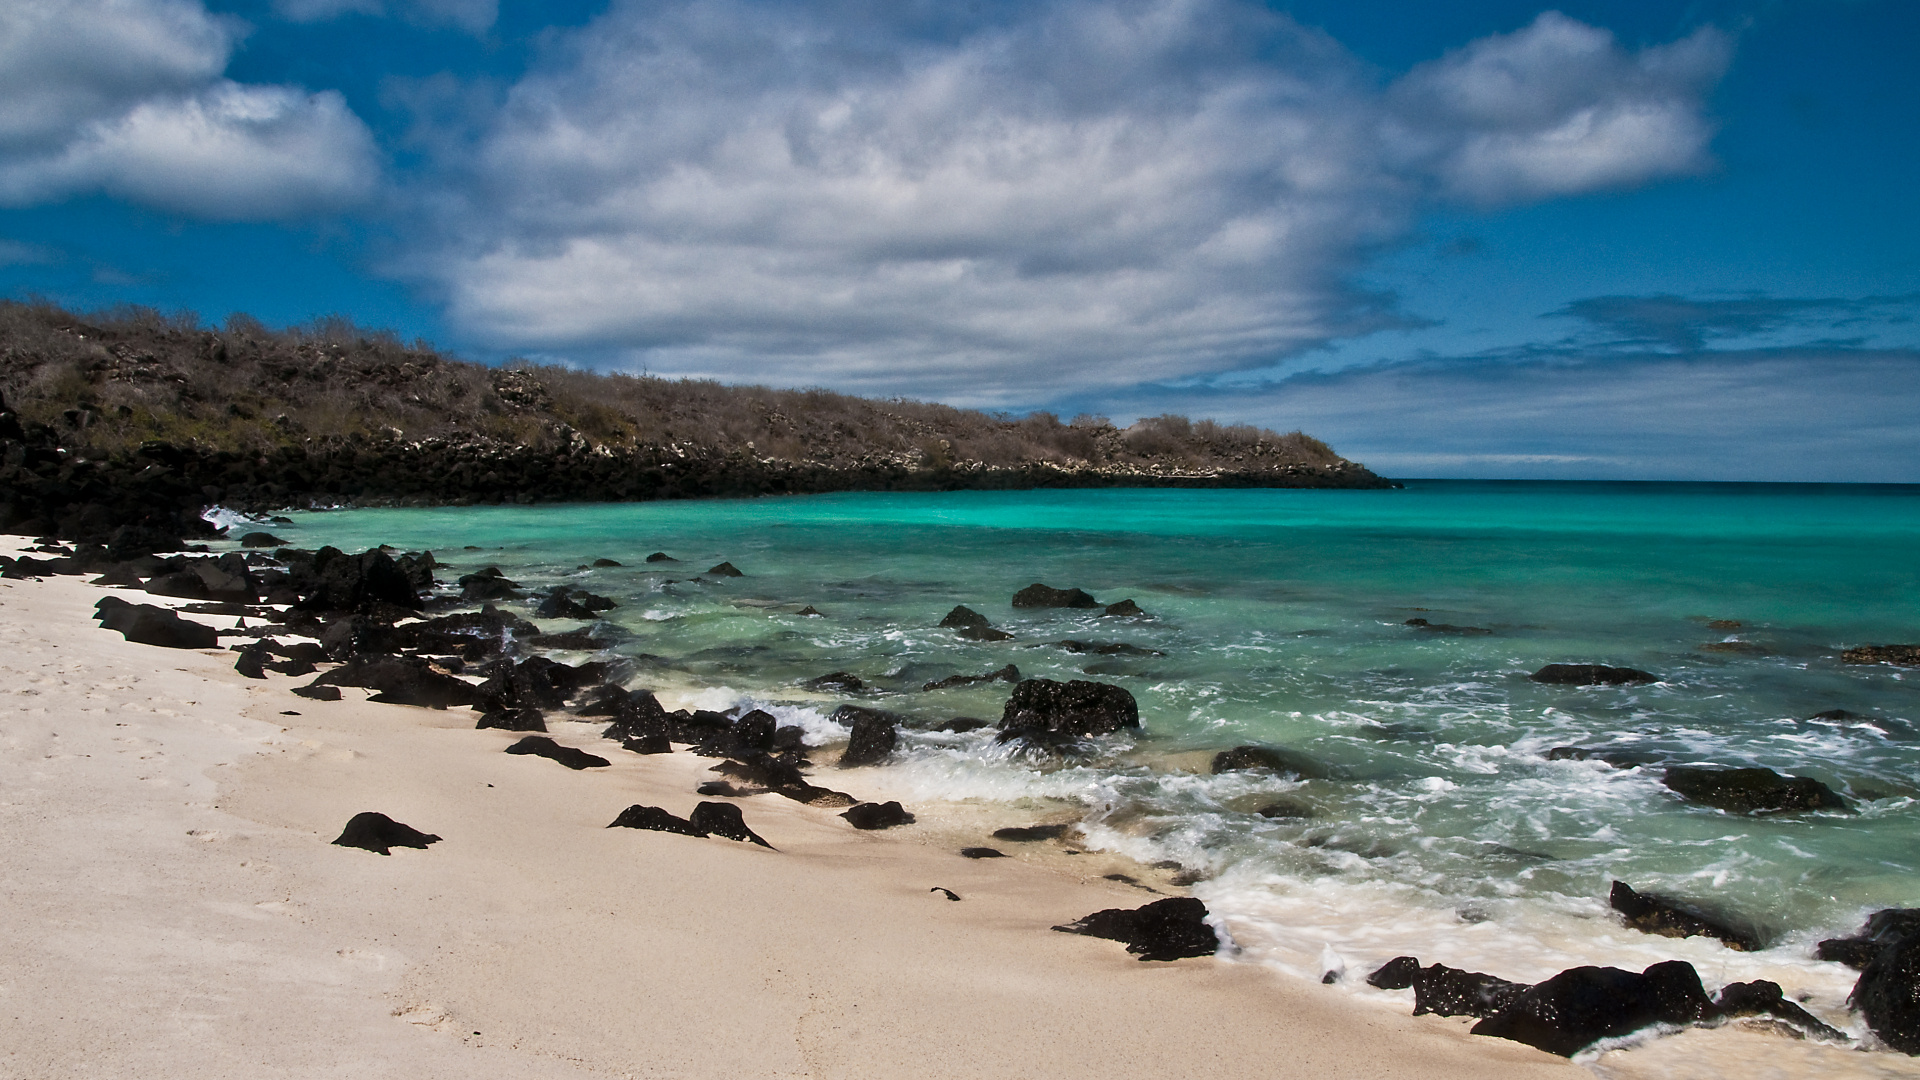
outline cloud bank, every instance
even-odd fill
[[[378,156],[370,133],[337,92],[310,93],[290,86],[242,84],[220,77],[235,44],[236,28],[210,15],[196,0],[38,0],[0,6],[0,205],[23,206],[96,191],[172,212],[212,219],[257,220],[338,210],[369,197],[378,182]]]
[[[1230,0],[1049,0],[981,24],[932,20],[916,6],[788,6],[742,0],[620,1],[591,25],[559,42],[475,142],[441,161],[405,271],[439,289],[455,324],[477,341],[654,371],[931,396],[964,404],[1018,404],[1059,393],[1244,368],[1397,323],[1392,300],[1354,287],[1352,273],[1437,199],[1491,205],[1628,186],[1703,169],[1711,127],[1702,102],[1728,61],[1730,39],[1709,27],[1670,44],[1632,52],[1603,31],[1549,12],[1522,29],[1474,42],[1385,84],[1334,41],[1259,6]]]

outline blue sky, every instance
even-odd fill
[[[0,291],[90,308],[125,302],[290,323],[336,312],[490,362],[514,355],[582,366],[918,397],[993,408],[1134,417],[1168,410],[1308,430],[1388,475],[1920,482],[1920,77],[1920,7],[1890,0],[1563,4],[1209,0],[516,2],[512,0],[24,0],[0,10]]]

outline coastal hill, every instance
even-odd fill
[[[110,485],[139,474],[201,501],[255,509],[301,504],[586,501],[861,490],[1138,486],[1385,487],[1388,483],[1310,436],[1166,415],[1119,429],[1102,417],[1010,416],[907,400],[588,372],[520,363],[490,368],[336,318],[277,331],[239,315],[217,328],[140,307],[81,315],[44,303],[0,302],[0,396],[17,417],[14,440],[59,452],[60,469],[86,462]],[[10,458],[11,518],[51,519],[79,492],[47,490]]]

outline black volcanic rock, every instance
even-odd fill
[[[535,735],[524,738],[504,751],[509,754],[538,756],[550,759],[572,770],[583,770],[589,768],[605,767],[611,764],[609,760],[571,747],[561,746],[549,737]]]
[[[708,569],[707,573],[722,577],[740,577],[745,575],[735,567],[729,562],[723,562]]]
[[[295,576],[295,588],[302,594],[296,608],[306,611],[344,611],[365,612],[380,604],[417,611],[422,603],[407,575],[385,551],[375,548],[358,555],[348,555],[330,547],[324,547],[312,555],[311,565],[300,567]]]
[[[1301,779],[1324,779],[1332,776],[1332,770],[1326,765],[1307,755],[1286,749],[1248,745],[1244,745],[1216,754],[1211,763],[1211,773],[1217,775],[1234,771],[1263,770]]]
[[[1021,681],[1020,672],[1014,664],[1007,664],[1003,668],[980,675],[953,675],[941,680],[928,682],[922,686],[923,691],[929,691],[1002,681],[1016,684]]]
[[[665,832],[704,838],[708,834],[690,821],[678,817],[659,807],[635,804],[622,811],[606,828],[629,828]]]
[[[310,700],[325,701],[336,701],[341,700],[341,691],[338,686],[330,685],[309,685],[290,688],[290,693]]]
[[[1820,959],[1845,963],[1861,970],[1848,1002],[1861,1013],[1868,1026],[1887,1046],[1910,1055],[1920,1055],[1920,909],[1886,909],[1872,914],[1860,933],[1852,938],[1820,941],[1816,954]]]
[[[1601,1039],[1625,1036],[1655,1024],[1689,1025],[1717,1014],[1692,966],[1681,961],[1668,961],[1650,966],[1642,974],[1610,967],[1576,967],[1526,989],[1507,1006],[1473,1026],[1472,1033],[1517,1041],[1568,1058]]]
[[[1864,645],[1843,651],[1842,661],[1851,664],[1871,664],[1882,663],[1906,666],[1920,666],[1920,644]]]
[[[104,629],[120,631],[127,641],[167,648],[197,649],[218,648],[218,632],[210,626],[182,618],[172,610],[158,606],[130,604],[115,597],[107,597],[100,602],[96,615]]]
[[[1112,617],[1147,617],[1147,613],[1139,607],[1135,601],[1129,598],[1105,606],[1103,614]]]
[[[745,825],[741,809],[735,804],[715,802],[701,802],[690,815],[689,822],[694,828],[710,834],[744,842],[748,842],[771,849],[771,845]]]
[[[1848,1036],[1817,1019],[1793,1002],[1786,1000],[1780,986],[1769,980],[1729,983],[1715,995],[1714,1004],[1721,1015],[1730,1018],[1763,1015],[1788,1025],[1807,1037],[1841,1043],[1850,1041]]]
[[[1017,842],[1033,842],[1060,838],[1072,825],[1046,825],[1023,827],[1008,827],[995,830],[991,835],[995,839]]]
[[[840,760],[840,766],[847,767],[874,764],[886,758],[895,748],[898,742],[897,725],[898,717],[891,713],[854,706],[843,706],[833,714],[834,720],[851,724],[848,746]]]
[[[1437,963],[1423,968],[1415,957],[1403,956],[1390,961],[1366,978],[1369,984],[1382,989],[1414,988],[1415,994],[1414,1016],[1432,1013],[1443,1016],[1491,1016],[1513,1003],[1529,987],[1486,974],[1447,967]]]
[[[959,605],[953,608],[938,624],[939,628],[958,629],[990,627],[990,623],[987,617],[963,605]]]
[[[265,531],[252,531],[244,534],[239,538],[239,543],[245,548],[285,547],[287,542]]]
[[[1636,669],[1593,664],[1575,664],[1555,663],[1546,665],[1530,675],[1529,679],[1539,683],[1555,685],[1627,685],[1657,682],[1658,676]]]
[[[1424,632],[1445,635],[1463,636],[1486,635],[1493,633],[1490,629],[1470,626],[1431,623],[1423,617],[1405,620],[1406,625]],[[1542,679],[1541,681],[1553,681]]]
[[[1108,734],[1122,729],[1139,727],[1138,705],[1132,694],[1121,686],[1074,679],[1065,683],[1047,679],[1028,679],[1017,684],[1004,710],[999,726],[1003,734],[1035,731],[1072,737],[1082,737]]]
[[[1733,928],[1724,920],[1690,905],[1661,896],[1639,893],[1625,883],[1615,880],[1611,887],[1608,906],[1622,915],[1629,927],[1649,934],[1674,938],[1704,936],[1719,940],[1728,947],[1740,951],[1756,951],[1764,944],[1754,932]]]
[[[1219,940],[1213,928],[1204,921],[1208,912],[1202,900],[1190,897],[1173,897],[1154,902],[1137,909],[1107,909],[1093,913],[1071,923],[1053,927],[1056,931],[1086,935],[1125,942],[1129,953],[1138,954],[1141,960],[1167,961],[1188,957],[1208,956],[1218,951]]]
[[[1064,608],[1087,609],[1097,608],[1101,606],[1091,595],[1080,589],[1056,589],[1040,583],[1034,583],[1016,593],[1012,599],[1012,606],[1016,608]]]
[[[645,560],[648,563],[677,562],[680,561],[662,552],[657,551],[647,556]]]
[[[1909,937],[1920,936],[1920,908],[1904,909],[1883,909],[1871,915],[1861,931],[1853,937],[1821,940],[1817,945],[1816,957],[1823,961],[1843,963],[1858,970],[1865,968],[1882,947]]]
[[[520,732],[533,732],[544,733],[548,731],[541,711],[534,707],[494,709],[484,712],[475,725],[476,729],[495,729]]]
[[[421,832],[378,812],[361,812],[350,819],[340,836],[330,843],[334,845],[359,848],[383,855],[390,855],[390,847],[407,847],[425,850],[430,844],[442,841],[440,836]]]
[[[1688,800],[1734,813],[1749,814],[1822,810],[1848,811],[1848,801],[1817,780],[1804,777],[1787,777],[1766,768],[1725,769],[1692,767],[1670,767],[1665,772],[1663,784]]]
[[[959,850],[959,854],[965,858],[974,859],[1001,858],[1007,857],[1004,853],[996,849],[988,847],[966,847]]]
[[[883,803],[860,803],[848,809],[840,815],[857,829],[870,831],[879,830],[912,823],[917,819],[896,800]]]
[[[470,684],[439,669],[422,657],[385,654],[360,654],[341,666],[319,676],[312,685],[356,686],[376,690],[373,701],[442,709],[456,705],[473,705],[481,702],[481,694]]]
[[[866,683],[855,675],[844,671],[836,671],[806,680],[801,684],[803,688],[819,691],[828,690],[836,690],[846,692],[858,692],[866,689]]]

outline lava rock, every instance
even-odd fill
[[[1617,769],[1623,770],[1658,764],[1662,761],[1660,756],[1650,752],[1602,747],[1594,748],[1571,746],[1560,746],[1549,749],[1546,755],[1548,760],[1597,760]]]
[[[663,734],[628,737],[623,742],[623,749],[642,755],[664,754],[673,752],[670,738]]]
[[[482,702],[481,693],[470,684],[443,671],[422,657],[384,654],[362,654],[315,679],[313,685],[356,686],[375,690],[372,701],[441,709],[456,705],[473,705]]]
[[[622,811],[606,828],[621,827],[665,832],[704,838],[708,834],[690,821],[678,817],[659,807],[635,804]]]
[[[696,829],[737,841],[748,842],[771,849],[771,845],[747,827],[739,807],[730,803],[702,802],[693,810],[688,822]]]
[[[570,747],[561,746],[552,739],[544,736],[527,736],[504,751],[509,754],[540,756],[554,761],[572,770],[579,770],[608,766],[612,763],[607,759]]]
[[[937,726],[933,730],[941,732],[956,733],[963,733],[988,727],[992,724],[987,720],[969,717],[955,717]]]
[[[1920,909],[1885,909],[1872,915],[1859,935],[1851,939],[1830,939],[1819,944],[1817,955],[1824,960],[1837,960],[1862,969],[1849,999],[1878,1038],[1891,1048],[1910,1055],[1920,1055]]]
[[[1147,613],[1139,607],[1135,601],[1129,598],[1105,606],[1103,615],[1111,617],[1146,617]]]
[[[990,835],[995,839],[1017,842],[1033,842],[1057,839],[1063,836],[1072,826],[1062,824],[1022,827],[1009,827],[996,830]]]
[[[993,642],[1010,640],[1015,636],[1011,633],[988,626],[983,627],[967,627],[958,631],[957,636],[963,639],[980,642]]]
[[[1657,682],[1658,676],[1636,669],[1593,664],[1572,664],[1556,663],[1547,665],[1528,676],[1530,680],[1544,684],[1561,685],[1627,685]]]
[[[723,562],[708,569],[707,573],[723,577],[740,577],[745,575],[735,567],[729,562]]]
[[[1839,1043],[1851,1041],[1847,1035],[1818,1020],[1797,1004],[1786,1000],[1780,986],[1768,979],[1727,984],[1715,995],[1714,1004],[1721,1015],[1730,1018],[1765,1015],[1790,1026],[1805,1036]]]
[[[873,831],[914,823],[915,817],[896,800],[883,803],[860,803],[850,808],[840,815],[857,829]]]
[[[1106,909],[1052,929],[1062,932],[1080,934],[1125,942],[1129,953],[1138,954],[1141,960],[1168,961],[1181,958],[1213,955],[1219,949],[1219,940],[1213,928],[1205,922],[1208,912],[1202,900],[1190,897],[1175,897],[1154,902],[1137,909]]]
[[[96,616],[104,628],[121,632],[125,640],[165,648],[202,649],[218,647],[218,631],[204,624],[182,618],[172,610],[158,606],[130,604],[115,597],[106,597],[99,603]]]
[[[311,568],[302,567],[299,577],[303,586],[301,598],[295,606],[304,611],[367,611],[380,603],[417,612],[423,605],[407,575],[385,551],[375,548],[358,555],[348,555],[329,546],[314,553]]]
[[[387,856],[392,846],[425,849],[431,844],[442,841],[441,837],[419,831],[378,812],[361,812],[351,818],[338,838],[330,843],[334,845],[359,848]]]
[[[1462,636],[1485,635],[1492,634],[1492,630],[1485,628],[1445,624],[1434,624],[1423,618],[1414,618],[1404,621],[1406,625],[1428,633]]]
[[[1216,754],[1211,763],[1211,772],[1215,775],[1236,771],[1267,770],[1285,776],[1303,779],[1327,779],[1333,774],[1328,766],[1304,754],[1284,749],[1248,745],[1244,745]]]
[[[290,693],[310,700],[323,701],[341,701],[341,691],[338,686],[328,685],[309,685],[291,688]]]
[[[594,568],[615,568],[622,567],[623,564],[615,560],[607,558],[597,558],[590,564]]]
[[[1862,646],[1845,650],[1842,655],[1842,662],[1853,664],[1871,664],[1882,663],[1906,666],[1920,666],[1920,643],[1899,645],[1876,645]]]
[[[1666,786],[1688,800],[1734,813],[1751,814],[1819,810],[1850,811],[1848,801],[1817,780],[1804,777],[1787,777],[1766,768],[1725,769],[1690,767],[1670,767],[1665,772],[1663,781]]]
[[[1715,1016],[1715,1009],[1692,966],[1680,960],[1654,964],[1640,973],[1615,968],[1586,966],[1566,970],[1525,990],[1507,1006],[1473,1026],[1472,1033],[1517,1041],[1568,1058],[1601,1039],[1625,1036],[1655,1024],[1687,1025]]]
[[[1291,800],[1279,800],[1259,808],[1254,812],[1264,818],[1280,820],[1285,819],[1309,819],[1315,816],[1313,809],[1306,804]]]
[[[649,563],[676,562],[680,561],[662,552],[655,552],[646,557],[645,561]]]
[[[869,765],[882,761],[894,750],[898,742],[897,717],[890,713],[851,706],[844,706],[833,714],[836,720],[852,721],[848,745],[839,762],[842,767]]]
[[[963,675],[953,675],[941,680],[929,682],[923,685],[923,692],[1000,681],[1017,684],[1021,681],[1020,672],[1015,665],[1009,664],[995,671],[973,676]]]
[[[262,531],[252,531],[244,534],[238,539],[243,548],[261,548],[286,546],[287,542],[269,533]]]
[[[849,672],[837,671],[807,680],[801,684],[804,688],[817,691],[834,690],[845,692],[859,692],[867,688],[863,680]]]
[[[1016,608],[1063,608],[1086,609],[1097,608],[1101,606],[1095,598],[1081,589],[1056,589],[1040,583],[1035,583],[1016,593],[1012,599],[1012,606]]]
[[[1884,909],[1871,915],[1859,934],[1853,937],[1821,940],[1816,947],[1816,957],[1822,961],[1839,962],[1859,970],[1866,967],[1883,946],[1920,934],[1920,908],[1908,909]]]
[[[536,608],[534,614],[536,618],[555,619],[561,618],[591,620],[598,617],[593,610],[577,602],[568,595],[568,590],[563,586],[556,586]]]
[[[1617,880],[1612,882],[1608,905],[1623,916],[1628,926],[1645,933],[1672,938],[1703,936],[1713,938],[1738,951],[1757,951],[1763,944],[1756,933],[1732,928],[1726,922],[1695,907],[1661,896],[1639,893],[1625,883]]]
[[[1415,992],[1414,1015],[1435,1014],[1443,1016],[1462,1016],[1489,1017],[1512,1004],[1530,987],[1482,973],[1447,967],[1437,963],[1423,968],[1415,957],[1403,956],[1390,961],[1367,978],[1369,984],[1382,989],[1401,989],[1412,987]]]
[[[1004,710],[999,726],[1005,738],[1013,737],[1010,733],[1038,731],[1073,737],[1083,737],[1107,734],[1126,728],[1139,728],[1138,706],[1132,694],[1122,687],[1090,681],[1074,680],[1063,683],[1046,679],[1028,679],[1017,684]]]
[[[263,650],[250,648],[241,651],[235,664],[235,671],[249,679],[265,679],[264,659]]]
[[[984,628],[990,627],[990,623],[987,617],[963,605],[959,605],[953,608],[937,625],[941,628],[953,629]]]
[[[484,712],[475,725],[476,729],[495,729],[520,732],[535,732],[544,733],[548,731],[541,711],[534,707],[494,709]]]
[[[970,859],[1005,858],[1005,853],[991,847],[967,847],[960,849],[959,854],[964,857]]]

